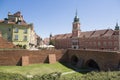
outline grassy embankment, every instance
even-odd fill
[[[34,64],[26,66],[0,66],[0,72],[4,72],[7,73],[5,72],[10,73],[18,73],[24,75],[28,75],[29,74],[34,75],[38,74],[43,75],[41,74],[46,74],[54,72],[61,72],[61,73],[73,71],[73,70],[57,62],[58,63],[52,64]]]

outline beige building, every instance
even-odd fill
[[[13,14],[12,14],[9,12],[7,16],[9,16],[3,20],[0,20],[0,30],[2,35],[4,39],[8,40],[8,41],[13,43],[13,44],[21,47],[22,48],[26,48],[28,49],[32,46],[29,44],[37,45],[37,39],[38,35],[36,34],[34,30],[34,26],[32,24],[28,24],[24,19],[23,16],[20,11],[17,12]]]

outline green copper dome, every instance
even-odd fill
[[[76,16],[75,14],[74,22],[79,22],[79,19],[77,15],[77,9],[76,11]]]

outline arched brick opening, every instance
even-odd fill
[[[73,65],[77,65],[77,64],[79,60],[77,56],[75,55],[74,54],[71,58],[71,64]]]
[[[100,70],[98,63],[92,59],[89,59],[86,63],[86,67],[90,68],[88,69],[96,70]]]
[[[118,70],[120,70],[120,62],[119,60],[118,66]]]

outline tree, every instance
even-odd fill
[[[49,45],[55,45],[55,41],[54,40],[50,40],[49,43]]]

